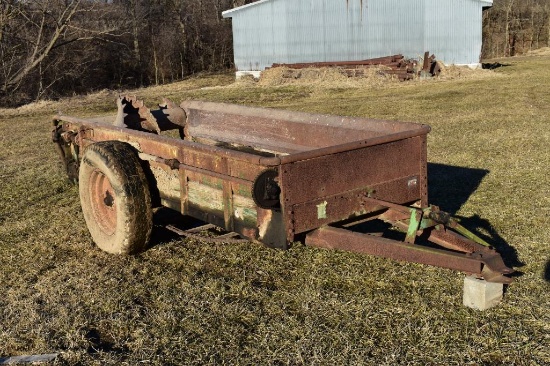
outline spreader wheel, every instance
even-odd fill
[[[118,141],[105,141],[92,144],[85,150],[80,167],[79,178],[79,190],[83,214],[92,238],[98,247],[107,252],[119,254],[135,254],[144,250],[150,237],[152,226],[152,210],[150,193],[146,177],[141,166],[135,150],[128,144]]]

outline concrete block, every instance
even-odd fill
[[[463,301],[464,306],[478,310],[486,310],[495,306],[500,303],[503,297],[503,284],[499,283],[492,283],[472,276],[468,276],[464,278]]]

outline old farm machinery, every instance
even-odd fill
[[[107,252],[132,254],[145,250],[151,234],[153,208],[164,206],[228,231],[220,240],[238,237],[283,249],[298,239],[310,246],[345,250],[459,270],[491,283],[508,284],[513,270],[505,265],[499,253],[477,236],[467,230],[449,215],[428,203],[426,137],[431,127],[422,124],[314,114],[187,100],[178,106],[167,100],[155,110],[150,110],[136,97],[123,97],[118,100],[118,114],[108,117],[83,119],[61,115],[54,116],[53,140],[57,146],[69,176],[78,182],[83,213],[92,237],[99,247]],[[376,222],[387,223],[393,235],[352,230],[359,223]],[[193,233],[184,231],[171,227],[184,235]]]

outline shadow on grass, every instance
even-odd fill
[[[429,202],[440,207],[444,211],[448,212],[460,221],[463,226],[493,246],[501,255],[505,263],[509,267],[521,267],[525,265],[520,260],[518,254],[515,248],[505,241],[493,227],[490,222],[482,218],[477,214],[471,217],[465,217],[456,215],[461,206],[466,203],[469,198],[478,188],[480,184],[489,171],[482,169],[477,169],[445,165],[441,164],[428,163],[428,182]],[[521,272],[517,272],[516,275],[521,275]]]
[[[549,260],[546,265],[544,273],[544,279],[549,282],[550,282],[550,260]]]
[[[182,238],[181,236],[166,228],[167,225],[172,225],[182,230],[185,230],[206,224],[202,221],[188,216],[183,216],[178,212],[164,207],[159,209],[154,213],[153,220],[154,226],[148,246],[149,249],[156,246],[168,243],[174,240],[178,240]]]
[[[499,62],[494,62],[492,63],[482,63],[482,69],[486,69],[490,70],[497,69],[497,68],[511,66],[510,64],[503,64]]]
[[[123,354],[128,352],[129,350],[126,346],[120,347],[115,345],[116,342],[107,335],[103,334],[96,329],[88,329],[84,336],[88,342],[89,345],[87,351],[89,354],[93,354],[103,352],[109,352],[119,354]]]
[[[478,188],[482,181],[489,172],[488,170],[461,167],[432,163],[428,163],[428,186],[429,202],[440,207],[442,210],[454,215],[467,202],[469,198]]]

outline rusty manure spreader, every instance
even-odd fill
[[[222,228],[227,232],[216,239],[230,241],[237,237],[285,250],[293,241],[302,240],[308,246],[344,250],[447,268],[464,272],[480,284],[473,290],[465,283],[465,292],[471,292],[485,304],[485,296],[502,297],[502,284],[510,284],[513,270],[505,265],[499,253],[483,240],[467,230],[448,214],[428,204],[427,167],[427,137],[430,127],[422,124],[314,114],[196,101],[185,101],[179,106],[167,100],[155,110],[151,110],[135,97],[124,96],[118,99],[118,112],[114,116],[86,119],[57,115],[53,119],[53,137],[69,177],[78,182],[83,215],[94,242],[102,249],[111,253],[133,254],[145,250],[152,231],[154,207],[166,207],[188,216],[204,221],[206,225],[185,231],[170,225],[171,230],[185,236],[213,227]],[[374,222],[381,222],[392,228],[390,238],[378,232],[353,231],[354,226],[366,227]],[[501,286],[496,295],[487,295],[487,286]],[[396,231],[402,232],[400,240],[395,238]]]

